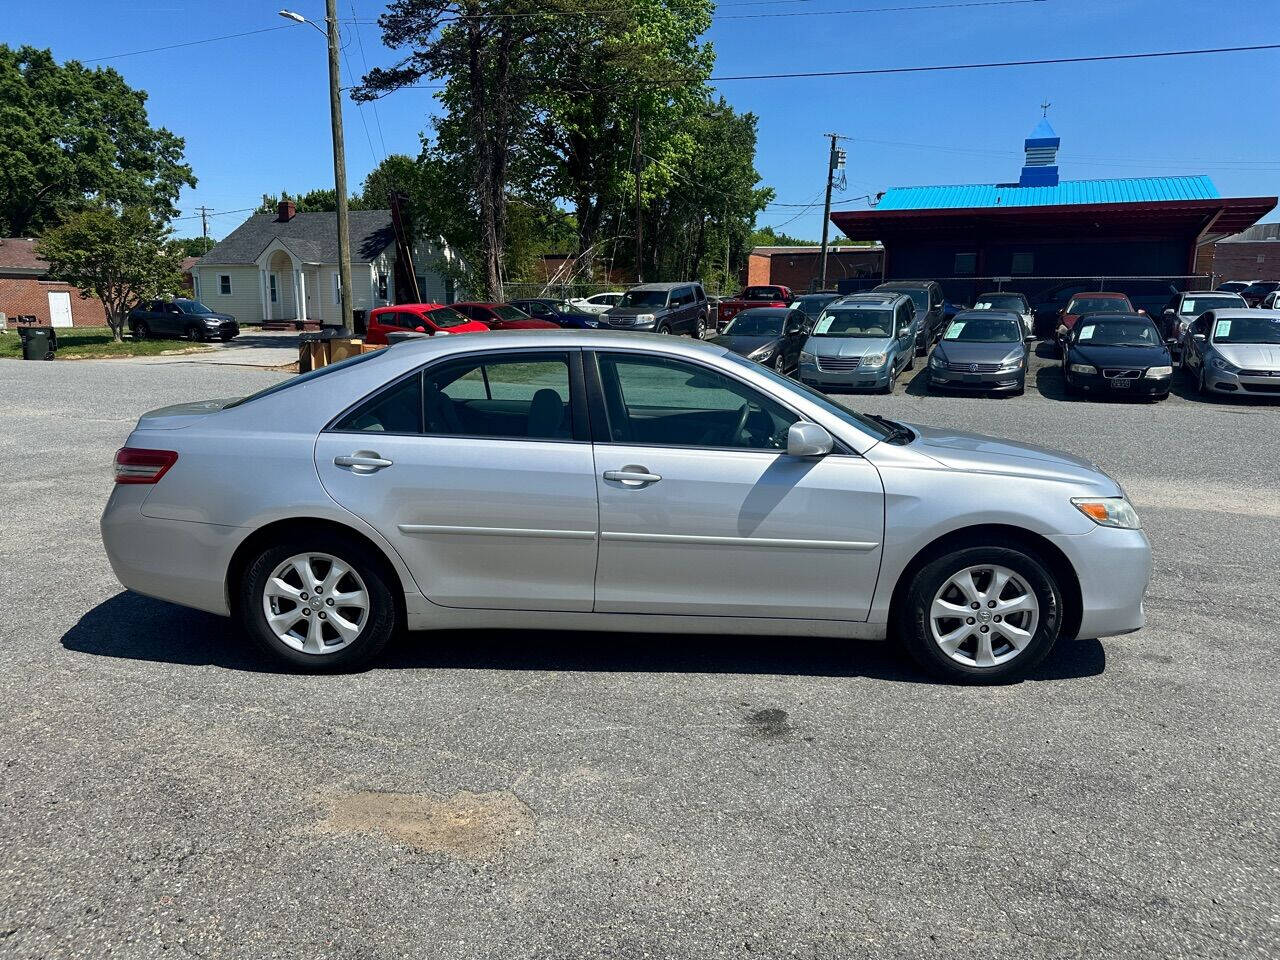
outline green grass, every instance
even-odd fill
[[[189,351],[200,346],[184,340],[152,339],[134,342],[127,334],[124,342],[114,342],[110,328],[78,328],[61,328],[57,332],[58,348],[56,354],[57,358],[104,358],[158,355],[170,351]],[[20,359],[22,355],[21,340],[16,330],[9,330],[0,335],[0,358]]]

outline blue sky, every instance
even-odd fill
[[[719,88],[734,106],[760,117],[757,167],[782,203],[820,203],[809,211],[770,209],[759,220],[799,237],[819,237],[827,131],[849,135],[848,198],[898,185],[1009,181],[1018,177],[1023,139],[1038,120],[1042,99],[1053,103],[1049,116],[1063,141],[1060,162],[1064,179],[1208,173],[1224,195],[1275,195],[1280,189],[1280,50],[1219,56],[877,77],[725,82]],[[288,24],[275,13],[284,2],[317,21],[324,16],[320,0],[45,0],[41,3],[0,0],[6,8],[2,42],[50,47],[58,59],[94,59],[184,41],[282,26],[253,36],[106,61],[148,94],[151,119],[183,136],[200,185],[180,198],[186,215],[202,203],[219,212],[254,206],[262,193],[332,186],[324,41],[311,27]],[[749,19],[724,17],[929,4],[946,0],[724,0],[709,36],[718,53],[717,75],[835,70],[1238,45],[1275,41],[1275,0],[1220,0],[1212,5],[1186,0],[1048,0],[1001,6]],[[433,103],[429,90],[406,90],[361,110],[347,102],[345,118],[350,181],[354,188],[385,151],[415,153]],[[354,72],[393,60],[373,22],[346,24],[347,61]],[[379,0],[339,0],[340,16],[372,21],[383,7]],[[210,220],[210,234],[220,238],[245,216],[231,213]],[[199,233],[197,218],[177,224],[183,235]],[[836,198],[835,208],[863,206]]]

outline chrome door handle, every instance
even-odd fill
[[[375,451],[357,451],[354,455],[334,457],[335,466],[351,468],[354,473],[373,473],[380,469],[392,466],[394,461],[380,457]]]
[[[646,467],[635,465],[627,465],[620,469],[605,471],[603,475],[604,479],[618,482],[631,487],[639,487],[658,482],[663,478],[659,475],[649,472]]]

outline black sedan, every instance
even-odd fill
[[[976,391],[1020,395],[1024,392],[1028,362],[1027,332],[1021,314],[1011,311],[983,309],[962,311],[953,318],[932,353],[928,367],[928,383],[931,389]]]
[[[771,307],[747,309],[736,315],[720,334],[710,339],[712,343],[771,367],[779,373],[789,374],[798,368],[800,350],[811,327],[811,322],[800,309]]]
[[[1164,340],[1154,323],[1147,316],[1129,313],[1096,313],[1083,317],[1070,331],[1064,341],[1063,374],[1067,394],[1105,394],[1113,396],[1135,395],[1154,401],[1168,397],[1172,379],[1172,359]]]

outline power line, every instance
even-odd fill
[[[196,214],[171,218],[176,221],[199,219],[210,217],[221,216],[258,210],[258,206],[222,211],[212,211],[202,206]]]
[[[291,23],[278,26],[266,27],[239,33],[206,38],[161,46],[96,58],[80,60],[81,63],[90,64],[145,54],[246,37],[279,30],[291,29]]]
[[[370,101],[371,108],[373,113],[384,160],[388,157],[387,151],[381,123],[376,101]],[[365,74],[369,73],[369,69],[359,25],[357,23],[354,28]],[[356,14],[354,0],[350,4],[354,21]]]

